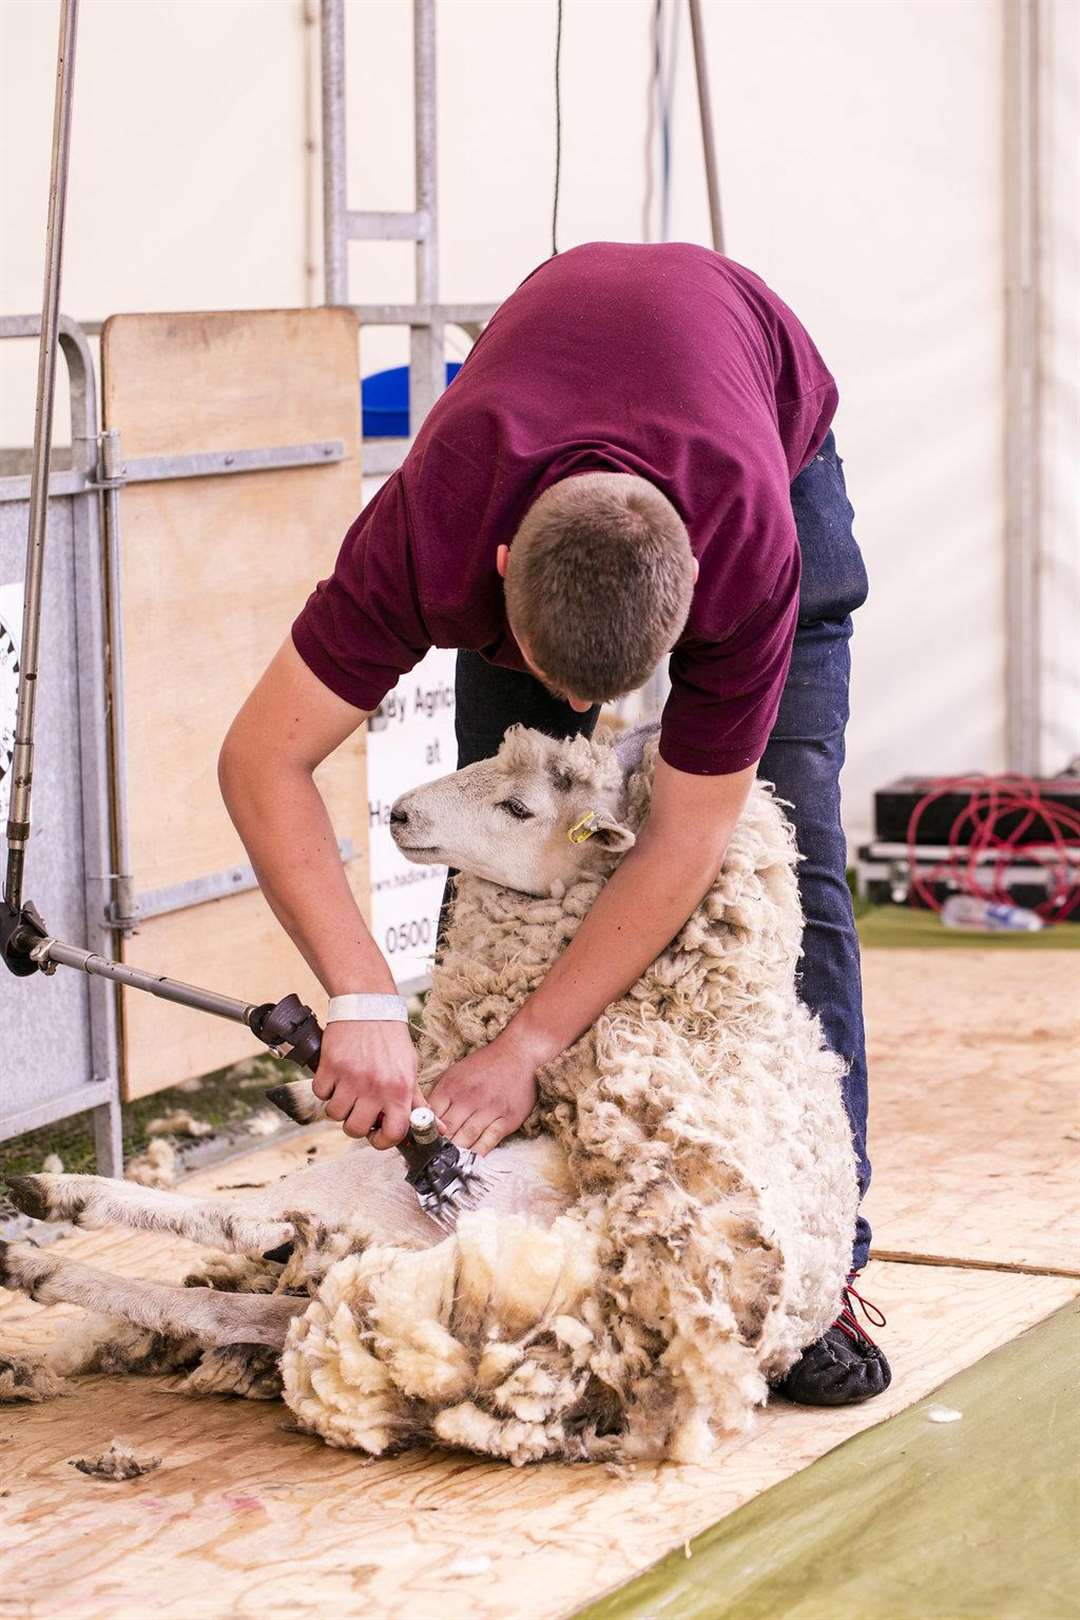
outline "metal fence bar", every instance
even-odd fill
[[[490,319],[499,307],[498,303],[440,303],[419,302],[415,303],[363,303],[351,305],[363,325],[400,325],[418,327],[430,325],[433,319],[439,319],[446,325],[470,326],[481,325]]]
[[[410,326],[409,409],[410,435],[414,435],[445,387],[445,319],[438,307],[438,250],[436,149],[437,137],[437,90],[435,0],[413,0],[414,109],[414,157],[416,209],[430,220],[430,230],[416,245],[416,301],[431,305],[431,319],[424,325]]]
[[[94,468],[96,456],[96,403],[93,359],[85,327],[62,314],[58,314],[56,322],[57,339],[64,352],[68,367],[71,416],[72,480]],[[0,315],[0,340],[39,337],[42,330],[41,315]],[[50,494],[57,474],[53,472],[50,479]],[[8,481],[0,478],[0,486]],[[62,493],[78,492],[74,489]]]
[[[210,477],[261,471],[334,464],[346,459],[343,441],[320,441],[309,444],[257,449],[192,453],[183,455],[146,457],[120,462],[115,479],[120,485],[167,481],[192,477]],[[48,487],[50,497],[81,494],[101,487],[92,463],[89,468],[81,467],[51,473]],[[0,477],[0,502],[27,499],[30,487],[29,476]]]
[[[120,491],[122,484],[122,453],[118,429],[105,429],[101,435],[100,472],[105,549],[106,627],[109,671],[108,744],[113,790],[114,820],[108,901],[102,913],[113,927],[129,932],[134,922],[134,885],[130,856],[127,770],[126,709],[124,698],[124,643],[120,509]]]
[[[377,477],[389,475],[399,467],[410,449],[412,441],[407,438],[377,438],[364,441],[363,462],[364,477]]]
[[[346,236],[352,240],[408,240],[421,241],[427,238],[432,229],[432,222],[429,214],[421,210],[409,212],[391,211],[357,211],[349,210],[346,214]]]
[[[111,1112],[109,1104],[115,1101],[115,1086],[106,1081],[96,1081],[79,1087],[75,1090],[14,1114],[0,1117],[0,1140],[8,1140],[51,1123],[91,1109],[95,1111],[95,1127],[98,1113],[102,1111]],[[122,1170],[122,1147],[119,1153],[108,1153],[113,1162],[108,1168],[99,1157],[98,1170],[102,1174],[119,1176]],[[110,1128],[106,1134],[110,1149],[113,1132]],[[119,1136],[119,1116],[117,1111],[117,1136]]]
[[[342,305],[348,302],[348,252],[345,225],[347,209],[346,176],[344,13],[343,0],[321,0],[321,83],[322,105],[324,274],[325,303],[329,305]]]
[[[88,946],[105,949],[110,938],[105,924],[105,906],[109,897],[112,847],[112,804],[109,774],[108,731],[108,695],[104,651],[107,644],[105,577],[102,551],[100,498],[97,490],[90,488],[72,498],[81,791],[86,937]],[[122,1118],[119,1097],[119,1025],[116,992],[106,981],[92,979],[88,985],[89,1036],[92,1084],[104,1083],[108,1091],[92,1108],[97,1172],[119,1178],[123,1173]],[[60,338],[68,360],[72,406],[72,446],[80,468],[94,475],[98,440],[96,387],[87,344],[75,345],[62,328]]]
[[[135,911],[139,922],[235,894],[256,890],[259,886],[258,876],[250,865],[238,865],[223,871],[191,879],[171,886],[140,892],[135,899]],[[338,839],[338,850],[341,861],[346,864],[356,856],[356,850],[351,838]]]
[[[81,494],[93,487],[93,474],[72,469],[52,473],[49,480],[48,498]],[[29,497],[31,481],[29,476],[0,477],[0,504],[7,502],[25,502]]]
[[[418,244],[416,252],[416,294],[418,301],[434,303],[438,296],[437,175],[437,84],[435,0],[413,0],[415,207],[430,223],[429,233]]]
[[[448,325],[455,325],[465,328],[483,326],[499,308],[498,301],[457,303],[416,302],[354,303],[350,305],[362,323],[369,325],[428,325],[435,314]],[[104,320],[81,320],[77,323],[80,331],[91,336],[100,334],[104,324]]]
[[[338,463],[345,459],[344,441],[336,440],[278,447],[192,453],[124,459],[119,475],[124,483],[132,484],[225,475]]]
[[[471,327],[481,328],[496,312],[500,303],[491,301],[470,303],[356,303],[349,305],[364,325],[380,325],[427,326],[435,318],[440,319],[447,325],[457,325],[467,330]],[[39,329],[39,316],[27,317],[0,317],[0,336],[36,336]],[[105,321],[79,321],[70,324],[81,333],[90,336],[99,335]],[[16,321],[31,328],[24,333],[4,332],[4,325]]]
[[[708,74],[707,51],[700,0],[688,0],[691,27],[710,222],[712,245],[716,252],[724,253],[724,241],[710,88]]]

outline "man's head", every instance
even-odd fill
[[[509,548],[499,547],[499,568],[504,577],[508,623],[528,662],[549,687],[581,707],[621,696],[640,687],[677,640],[688,615],[697,568],[685,527],[673,505],[652,484],[634,475],[600,472],[569,477],[551,486],[529,508]]]

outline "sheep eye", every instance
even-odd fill
[[[520,821],[532,819],[533,813],[518,798],[509,798],[499,803],[499,807],[507,811],[511,816]]]

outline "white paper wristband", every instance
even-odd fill
[[[330,998],[326,1022],[351,1021],[383,1021],[408,1022],[407,1003],[403,997],[384,993],[353,993]]]

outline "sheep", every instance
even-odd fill
[[[291,1258],[236,1260],[192,1291],[117,1284],[31,1249],[0,1256],[0,1282],[113,1311],[199,1360],[188,1386],[263,1394],[274,1369],[300,1425],[331,1443],[379,1454],[412,1443],[443,1443],[524,1463],[542,1458],[706,1460],[719,1434],[746,1429],[773,1382],[835,1318],[848,1265],[857,1198],[853,1146],[838,1083],[843,1068],[795,992],[801,929],[792,832],[767,784],[754,785],[715,884],[669,947],[583,1037],[538,1074],[539,1103],[520,1133],[492,1153],[493,1195],[443,1241],[388,1173],[393,1161],[362,1146],[242,1203],[198,1202],[73,1177],[26,1177],[14,1192],[31,1211],[158,1226],[256,1256],[292,1241]],[[412,791],[393,806],[392,834],[407,857],[459,867],[455,903],[425,1012],[419,1055],[422,1087],[500,1032],[570,939],[647,814],[656,739],[557,741],[513,727],[495,757]],[[322,1112],[307,1080],[272,1094],[296,1119]],[[255,1370],[238,1346],[261,1346]]]

